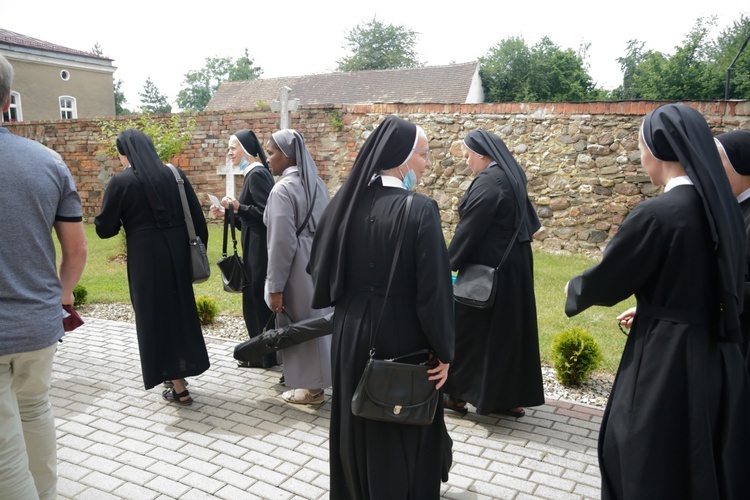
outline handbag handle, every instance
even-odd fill
[[[225,209],[224,226],[223,238],[222,251],[222,257],[227,257],[227,248],[229,227],[231,226],[231,231],[233,246],[233,250],[236,255],[237,251],[237,243],[235,229],[234,213],[233,208],[233,203],[230,203],[230,208]]]
[[[189,237],[189,242],[194,245],[196,241],[196,235],[191,215],[189,210],[184,187],[184,182],[177,170],[172,164],[165,165],[170,168],[175,178],[178,185],[184,217]]]
[[[274,322],[278,314],[282,314],[286,317],[289,322],[290,325],[294,323],[293,319],[289,313],[284,310],[283,309],[281,313],[273,312],[272,313],[269,317],[263,329],[264,331],[268,329]]]
[[[375,355],[375,342],[386,304],[399,255],[402,244],[409,215],[411,208],[414,193],[410,193],[407,197],[402,218],[397,244],[393,259],[386,290],[383,300],[383,304],[376,326],[375,330],[371,333],[369,351],[370,359]]]

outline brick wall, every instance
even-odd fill
[[[427,171],[418,190],[436,199],[440,208],[446,237],[451,238],[458,218],[455,207],[473,178],[461,154],[460,139],[476,127],[486,128],[501,137],[527,173],[529,193],[544,226],[535,236],[535,245],[547,250],[598,255],[629,211],[639,202],[662,191],[653,185],[641,166],[637,143],[637,131],[643,116],[663,102],[634,102],[461,104],[457,105],[433,104],[422,105],[386,104],[302,108],[292,115],[292,125],[303,135],[323,178],[333,194],[345,179],[360,147],[373,128],[388,114],[395,114],[421,125],[427,132],[435,160],[433,167]],[[225,180],[216,171],[224,166],[228,136],[236,130],[248,127],[265,140],[278,126],[278,115],[265,109],[254,108],[177,115],[196,118],[196,127],[190,144],[171,161],[186,172],[200,198],[208,209],[207,193],[223,195]],[[85,214],[92,217],[99,211],[103,191],[110,176],[121,169],[119,161],[103,154],[96,121],[75,120],[10,124],[8,130],[35,139],[60,153],[71,169],[82,197]],[[750,101],[686,102],[704,114],[715,134],[737,128],[750,129]],[[332,114],[340,114],[344,124],[340,130],[333,130]]]

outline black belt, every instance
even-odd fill
[[[638,303],[636,310],[636,315],[641,315],[655,319],[677,323],[691,324],[708,328],[712,326],[715,315],[706,311],[678,309],[652,305],[648,304]]]

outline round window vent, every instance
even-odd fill
[[[70,75],[69,71],[65,70],[63,70],[60,72],[60,76],[63,81],[67,81],[70,79]]]

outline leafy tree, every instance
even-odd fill
[[[617,59],[623,71],[623,84],[613,92],[613,97],[623,99],[682,100],[705,100],[724,99],[726,70],[750,34],[750,19],[742,14],[739,21],[724,31],[713,41],[708,38],[710,29],[716,25],[716,18],[698,18],[680,46],[676,46],[674,54],[670,55],[654,51],[643,52],[643,43],[632,39],[629,43],[627,56]],[[750,54],[743,54],[738,57],[733,70],[729,97],[742,98],[750,97]]]
[[[485,90],[485,101],[490,102],[510,102],[516,100],[523,100],[522,97],[528,95],[528,77],[530,72],[531,58],[531,51],[522,38],[515,37],[503,40],[491,48],[486,56],[479,58],[480,64],[480,74]]]
[[[100,130],[98,141],[107,155],[111,157],[117,157],[116,138],[124,129],[131,128],[139,130],[150,137],[161,160],[166,163],[182,150],[190,139],[195,128],[195,118],[189,117],[184,124],[178,115],[173,115],[168,119],[156,120],[147,113],[136,118],[102,121],[98,123]]]
[[[570,49],[562,50],[547,37],[543,37],[538,44],[533,47],[531,61],[531,78],[529,85],[532,100],[550,102],[581,101],[591,98],[590,94],[594,87],[592,80],[584,64],[583,58]]]
[[[253,66],[254,62],[249,55],[248,49],[245,48],[243,56],[237,58],[234,64],[229,69],[228,81],[241,81],[258,79],[261,75],[263,71],[259,66]]]
[[[718,69],[721,74],[722,83],[721,88],[721,98],[723,98],[726,91],[726,71],[734,61],[730,74],[729,84],[729,98],[742,99],[750,99],[750,46],[746,45],[750,36],[750,17],[741,15],[739,20],[734,22],[732,26],[725,29],[720,33],[712,47],[712,56],[717,61]]]
[[[121,79],[114,82],[114,90],[115,112],[116,116],[133,114],[131,113],[133,112],[123,106],[127,101],[121,88],[123,83]],[[91,53],[97,56],[105,57],[101,45],[96,41],[94,46],[91,50]]]
[[[639,64],[645,60],[645,56],[643,52],[644,43],[637,40],[629,40],[627,45],[626,56],[617,59],[623,74],[623,81],[622,85],[613,91],[613,99],[630,100],[637,98],[635,85],[636,71]]]
[[[589,46],[581,47],[583,55],[577,54],[571,49],[562,50],[547,37],[543,37],[533,48],[529,48],[522,38],[515,37],[503,40],[491,48],[485,57],[480,57],[480,72],[487,102],[525,102],[546,101],[551,102],[588,100],[601,96],[596,90],[584,62],[585,52]]]
[[[170,113],[172,108],[167,99],[166,96],[162,95],[158,89],[152,81],[150,77],[148,77],[144,86],[143,92],[139,93],[141,100],[141,108],[144,113],[155,114]]]
[[[421,65],[417,58],[415,49],[418,33],[399,25],[384,24],[374,18],[370,21],[356,26],[345,36],[346,43],[345,47],[352,54],[338,61],[337,70],[342,72],[406,68],[417,67]]]
[[[123,82],[120,78],[114,83],[114,88],[115,106],[116,116],[127,115],[133,114],[132,111],[124,107],[124,105],[127,101],[124,94],[121,89]]]
[[[222,82],[227,81],[234,81],[253,80],[259,78],[262,73],[261,67],[253,66],[253,61],[249,56],[248,50],[245,49],[244,54],[234,61],[230,58],[206,58],[206,64],[201,70],[188,72],[185,76],[181,89],[177,97],[177,105],[184,109],[200,111],[204,109]]]

